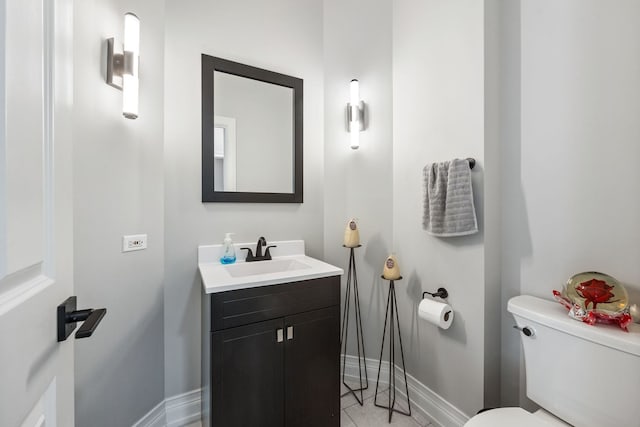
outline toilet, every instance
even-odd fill
[[[488,410],[472,417],[464,427],[544,427],[565,426],[588,427],[619,426],[640,426],[640,406],[637,387],[640,383],[640,325],[632,324],[627,333],[617,326],[600,324],[591,326],[570,318],[560,303],[524,295],[511,298],[508,303],[508,311],[514,316],[517,327],[521,332],[526,371],[526,395],[542,408],[533,414],[521,408],[500,408]]]

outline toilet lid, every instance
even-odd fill
[[[518,407],[510,407],[506,408],[499,408],[486,411],[471,418],[463,427],[511,427],[515,426],[522,427],[550,427],[554,425],[539,417]]]

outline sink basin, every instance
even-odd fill
[[[229,265],[225,265],[224,267],[231,277],[243,277],[261,274],[278,273],[312,268],[310,266],[295,259],[285,259],[283,260],[260,261],[252,262],[247,262]]]

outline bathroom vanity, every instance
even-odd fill
[[[340,426],[339,380],[340,324],[340,281],[341,269],[304,255],[304,241],[276,242],[271,261],[243,262],[225,266],[219,263],[220,245],[200,246],[199,251],[199,266],[203,287],[202,330],[203,334],[202,365],[203,380],[202,405],[204,426],[316,426],[321,427]]]

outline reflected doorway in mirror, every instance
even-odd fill
[[[215,173],[214,182],[214,191],[236,191],[236,119],[222,116],[214,116],[214,169]]]

